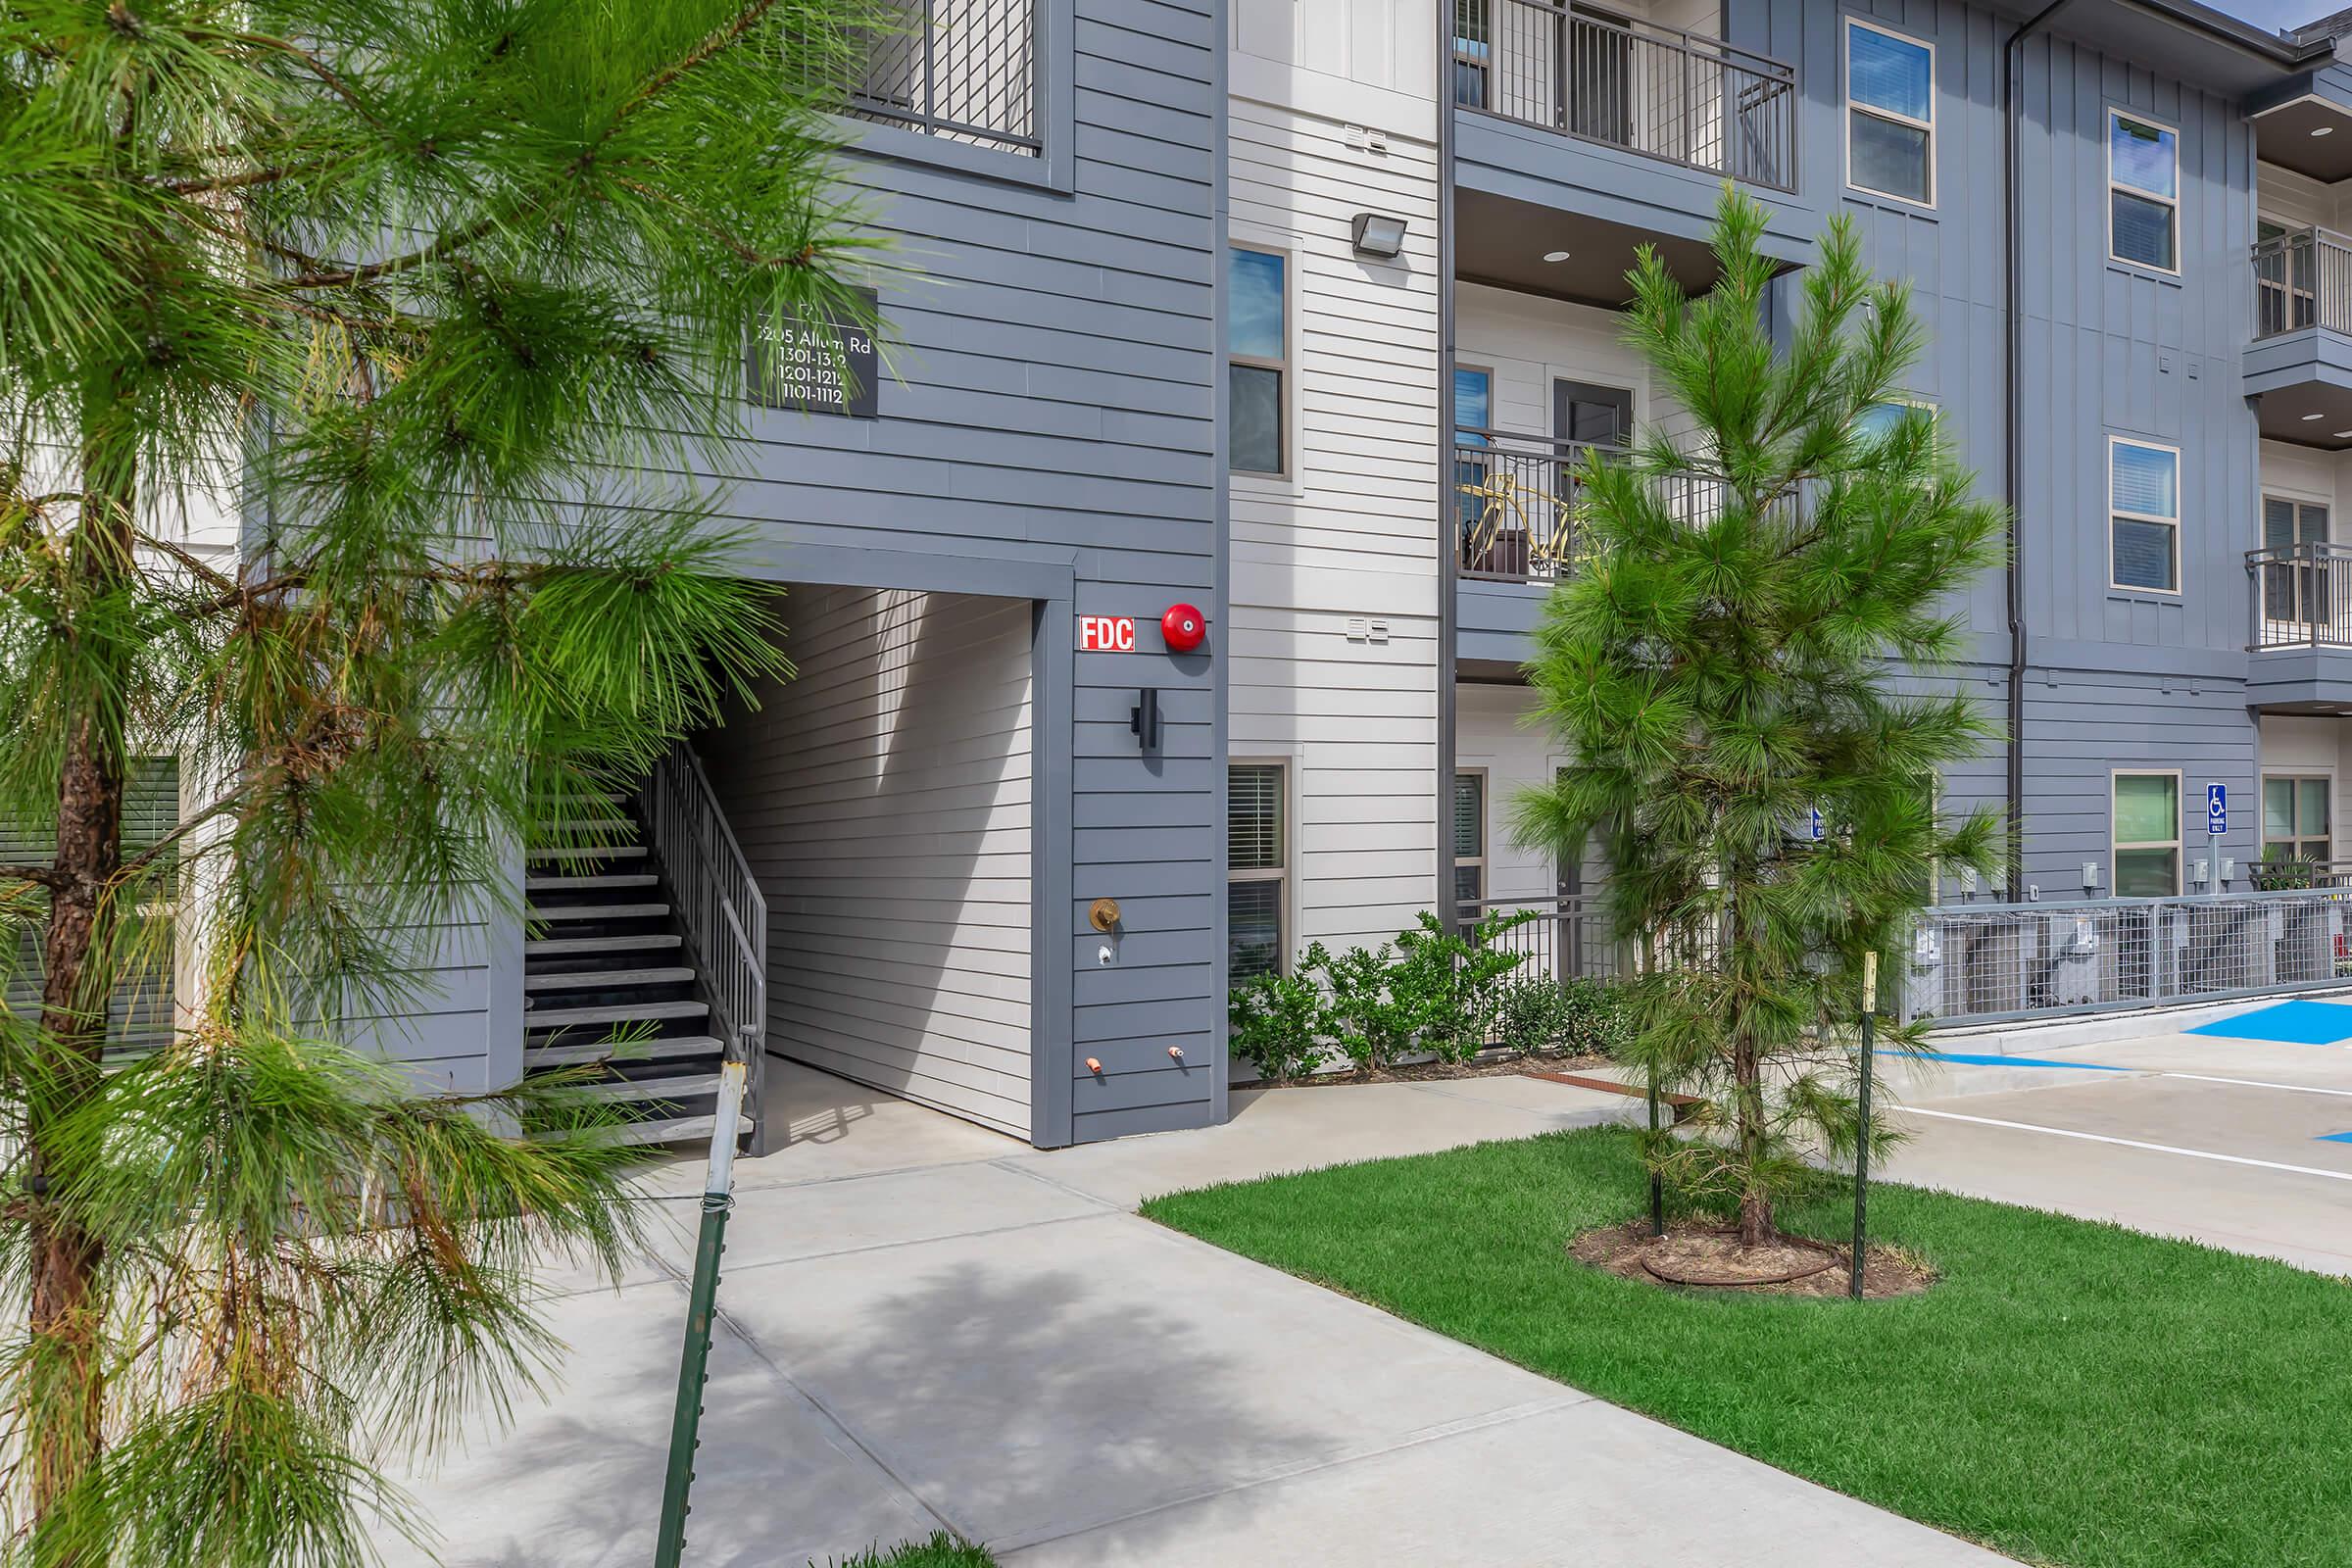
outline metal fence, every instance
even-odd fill
[[[1903,1015],[1953,1023],[2146,1006],[2352,984],[2352,893],[2332,888],[2198,897],[1936,906],[1920,912],[1903,990]]]
[[[1796,97],[1793,67],[1703,34],[1570,4],[1531,0],[1455,0],[1455,93],[1457,102],[1524,122],[1786,192],[1795,189]]]
[[[1514,975],[1564,980],[1575,978],[1615,979],[1632,973],[1631,957],[1609,935],[1606,919],[1597,904],[1588,898],[1547,898],[1467,902],[1458,906],[1462,932],[1470,935],[1489,914],[1530,912],[1536,917],[1496,934],[1491,949],[1523,956]]]
[[[2318,325],[2352,331],[2352,240],[2323,228],[2312,227],[2287,232],[2256,242],[2252,254],[2257,291],[2257,339]]]
[[[1585,484],[1578,474],[1590,455],[1618,456],[1620,448],[1492,429],[1463,427],[1455,431],[1453,450],[1458,562],[1462,576],[1504,581],[1548,581],[1570,575],[1579,557],[1578,513]],[[1722,482],[1713,478],[1679,476],[1661,481],[1668,510],[1686,521],[1707,521],[1722,506]]]
[[[2253,580],[2253,620],[2251,649],[2352,647],[2352,548],[2312,542],[2287,548],[2250,551],[2245,558]]]
[[[850,93],[849,112],[858,118],[900,124],[928,134],[1031,156],[1042,151],[1037,124],[1036,25],[1034,0],[883,0],[881,22],[865,30],[865,68]]]

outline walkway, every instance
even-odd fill
[[[1130,1212],[1143,1195],[1272,1171],[1529,1134],[1621,1115],[1614,1098],[1516,1077],[1250,1095],[1227,1127],[1047,1153],[803,1068],[781,1068],[792,1141],[763,1161],[742,1164],[689,1544],[697,1568],[790,1568],[944,1526],[995,1546],[1008,1568],[1465,1565],[1742,1563],[1750,1568],[1984,1565],[2004,1560],[1611,1406],[1349,1300],[1156,1227]],[[551,1321],[572,1349],[561,1390],[415,1488],[441,1529],[452,1565],[631,1565],[651,1560],[690,1250],[682,1230],[617,1293],[560,1279]],[[660,1190],[691,1192],[698,1165],[661,1171]]]

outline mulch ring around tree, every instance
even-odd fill
[[[1670,1225],[1665,1236],[1652,1238],[1646,1218],[1586,1231],[1571,1239],[1567,1250],[1574,1259],[1626,1279],[1678,1289],[1752,1295],[1843,1297],[1850,1285],[1848,1249],[1795,1237],[1784,1237],[1778,1245],[1754,1249],[1740,1249],[1736,1231],[1695,1224]],[[1935,1283],[1936,1273],[1912,1255],[1892,1247],[1872,1245],[1865,1253],[1864,1296],[1873,1298],[1918,1294]]]

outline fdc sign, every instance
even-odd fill
[[[1136,622],[1131,616],[1082,615],[1078,617],[1078,651],[1134,652],[1136,647]]]

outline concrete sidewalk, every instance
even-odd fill
[[[1610,1406],[1358,1303],[1154,1226],[1130,1211],[1143,1196],[1207,1182],[1533,1133],[1622,1116],[1616,1098],[1517,1077],[1250,1094],[1229,1126],[1046,1153],[825,1076],[781,1064],[770,1080],[787,1102],[791,1142],[741,1170],[690,1535],[690,1563],[788,1568],[944,1527],[992,1545],[1010,1568],[1138,1565],[1655,1565],[1717,1562],[1812,1567],[1994,1564],[2003,1559]],[[572,1352],[555,1396],[415,1486],[456,1564],[643,1565],[650,1557],[677,1358],[692,1205],[677,1202],[673,1234],[617,1294],[552,1273],[551,1321]],[[655,1174],[656,1191],[691,1193],[700,1167],[682,1162]]]

